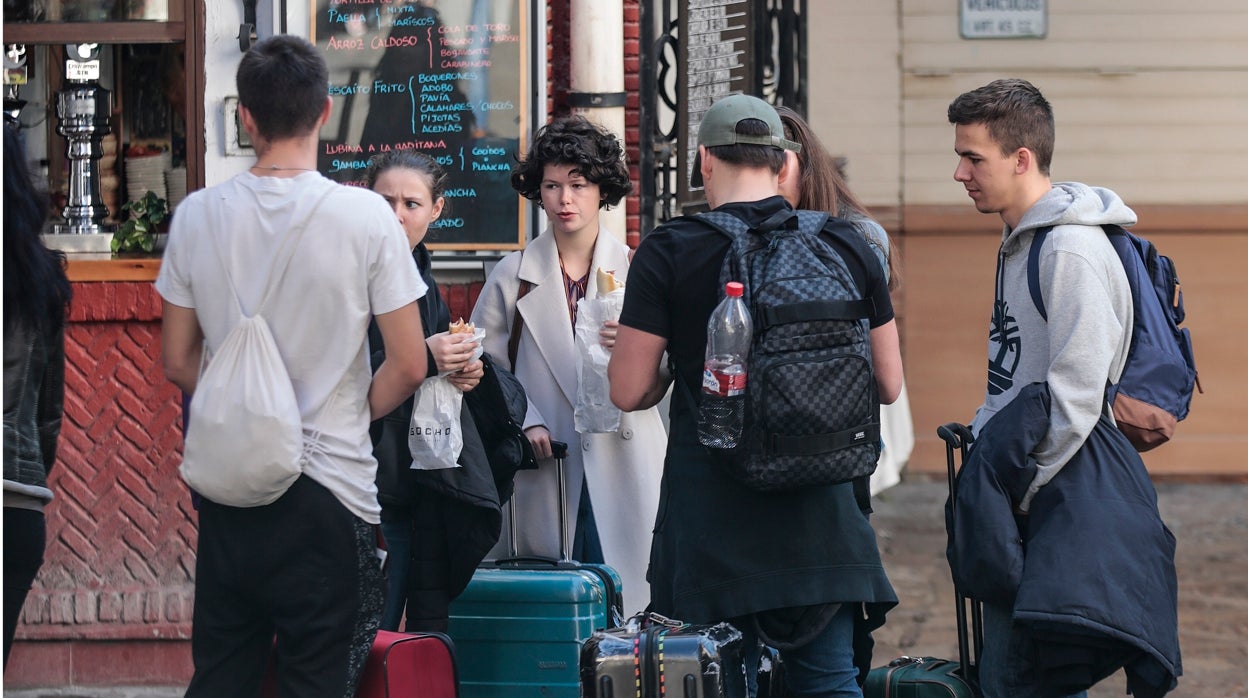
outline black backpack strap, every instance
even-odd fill
[[[763,328],[797,322],[832,319],[839,320],[851,320],[868,319],[874,316],[874,303],[872,299],[861,299],[850,301],[811,301],[792,303],[765,309],[761,317]]]
[[[881,437],[881,425],[877,422],[831,433],[808,435],[788,435],[772,434],[767,437],[769,442],[769,452],[780,455],[806,456],[832,452],[864,443],[878,442]]]
[[[1039,277],[1039,260],[1042,245],[1048,233],[1052,230],[1052,226],[1046,226],[1035,231],[1029,251],[1027,271],[1028,284],[1031,297],[1036,308],[1043,319],[1047,322],[1047,313],[1040,288]]]
[[[733,240],[750,232],[752,228],[749,224],[735,215],[724,211],[708,211],[696,215],[696,217]],[[809,213],[815,216],[821,215],[824,220],[828,215],[816,212],[800,212],[785,208],[774,213],[753,229],[762,234],[780,228],[793,218],[798,216],[800,225],[804,216],[799,216],[799,213]],[[813,230],[817,231],[823,227],[821,221],[818,227]]]
[[[764,234],[780,228],[785,225],[794,217],[798,217],[800,227],[804,217],[800,212],[788,209],[781,209],[770,216],[757,226],[757,230],[759,234]],[[816,212],[807,212],[817,215],[820,215]],[[821,216],[826,219],[826,213]],[[822,228],[822,222],[818,226]]]
[[[873,509],[871,505],[870,486],[870,475],[856,477],[852,480],[855,499],[861,511],[867,515],[873,513]]]

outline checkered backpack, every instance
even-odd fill
[[[748,485],[760,491],[778,491],[845,482],[869,476],[875,469],[880,453],[879,397],[871,361],[868,321],[874,310],[871,299],[864,299],[840,254],[820,237],[828,214],[784,209],[754,228],[729,213],[712,211],[698,217],[734,240],[721,269],[720,289],[730,280],[744,284],[744,302],[751,312],[754,336],[750,354],[744,429],[739,445],[726,453],[731,472]]]

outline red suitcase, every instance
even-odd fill
[[[439,633],[402,633],[380,630],[375,638],[355,698],[458,698],[459,692],[453,645],[449,637]],[[271,666],[266,676],[262,692],[262,698],[277,698],[275,667]]]

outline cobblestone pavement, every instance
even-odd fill
[[[1170,696],[1177,698],[1248,698],[1248,485],[1223,483],[1205,484],[1158,483],[1160,514],[1177,538],[1180,638],[1184,674]],[[902,603],[889,616],[889,622],[876,635],[875,662],[877,666],[900,654],[957,657],[952,584],[944,554],[946,540],[942,510],[948,487],[942,482],[907,482],[884,492],[876,503],[872,521],[878,533],[886,567]],[[1089,690],[1089,698],[1110,698],[1125,695],[1125,678],[1120,672]]]
[[[1185,673],[1172,697],[1178,698],[1248,698],[1248,484],[1198,484],[1162,483],[1158,485],[1161,515],[1178,539],[1180,638]],[[943,511],[946,489],[943,481],[906,482],[883,493],[877,500],[872,520],[878,532],[886,566],[902,604],[889,615],[889,623],[876,634],[876,666],[901,655],[957,656],[952,585],[944,555],[945,541]],[[154,687],[100,689],[71,687],[4,691],[5,698],[180,698],[183,689]],[[1119,673],[1090,690],[1089,698],[1114,698],[1125,694],[1125,678]]]

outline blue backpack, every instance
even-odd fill
[[[1188,415],[1192,394],[1199,386],[1189,329],[1179,327],[1185,318],[1182,291],[1172,259],[1158,253],[1150,242],[1116,225],[1104,225],[1104,230],[1122,262],[1132,293],[1134,327],[1122,376],[1117,384],[1107,387],[1107,397],[1119,428],[1139,451],[1147,451],[1170,440],[1178,423]],[[1028,286],[1037,310],[1048,321],[1039,285],[1039,254],[1051,226],[1037,230],[1030,248],[1028,263]]]

